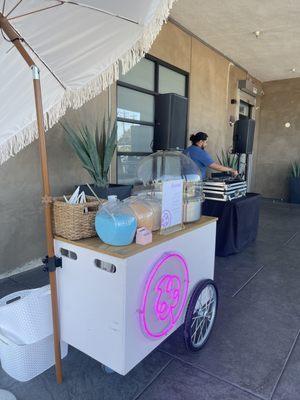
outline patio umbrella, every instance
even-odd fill
[[[150,48],[168,14],[174,0],[89,0],[71,1],[49,0],[0,0],[0,85],[0,165],[37,138],[39,142],[43,183],[43,200],[45,207],[46,233],[48,257],[47,263],[50,277],[57,381],[62,381],[59,339],[59,328],[55,272],[58,261],[54,254],[54,250],[50,206],[51,201],[45,142],[45,131],[53,126],[65,113],[68,108],[78,108],[104,90],[119,77],[120,69],[124,74],[137,63]],[[30,76],[29,66],[33,72]]]

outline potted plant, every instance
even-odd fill
[[[289,186],[290,202],[292,203],[296,203],[300,204],[300,163],[296,162],[293,162],[291,168],[289,182]]]
[[[233,154],[228,151],[226,151],[222,149],[220,155],[217,154],[217,158],[218,162],[222,165],[233,169],[238,170],[238,156],[237,154]],[[228,173],[219,172],[221,173],[213,173],[212,176],[228,175],[226,174]]]
[[[92,131],[85,123],[75,129],[65,124],[60,123],[67,134],[68,141],[81,161],[83,167],[87,170],[93,181],[94,182],[90,185],[99,198],[105,198],[109,195],[116,195],[121,200],[130,196],[132,187],[131,185],[126,185],[110,184],[108,176],[110,166],[117,144],[117,126],[116,121],[111,126],[111,120],[107,125],[104,118],[102,125],[102,130],[98,121]],[[81,189],[88,195],[93,195],[87,185],[81,185]]]

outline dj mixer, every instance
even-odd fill
[[[246,196],[247,190],[247,182],[239,176],[235,177],[225,176],[219,177],[214,177],[203,182],[203,190],[206,199],[221,201],[230,201],[241,197]]]

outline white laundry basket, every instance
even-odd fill
[[[51,309],[51,299],[50,286],[48,285],[40,288],[20,291],[6,296],[0,300],[0,329],[1,329],[21,339],[22,343],[29,344],[39,341],[52,334],[53,334],[52,316]]]
[[[19,381],[24,382],[33,378],[44,372],[55,364],[55,357],[53,339],[53,334],[33,344],[25,344],[19,339],[13,337],[0,329],[0,357],[3,370],[13,378]],[[61,357],[64,358],[68,352],[68,346],[65,342],[61,342]]]

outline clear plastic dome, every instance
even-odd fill
[[[193,160],[182,153],[178,151],[159,151],[143,158],[139,164],[137,174],[138,179],[146,186],[169,180],[183,179],[187,182],[202,182],[200,170]]]
[[[194,161],[189,157],[178,151],[159,151],[143,158],[139,164],[137,173],[138,179],[142,182],[143,186],[134,188],[136,193],[144,191],[160,200],[162,193],[162,183],[169,180],[183,179],[184,183],[184,197],[183,222],[193,222],[198,220],[201,216],[201,206],[204,199],[203,192],[202,177],[200,169]]]
[[[139,180],[142,182],[145,188],[156,193],[158,198],[162,188],[162,182],[170,180],[183,179],[184,183],[184,194],[185,198],[203,198],[203,193],[201,171],[193,160],[182,153],[178,151],[158,151],[142,159],[138,167],[137,175]]]

